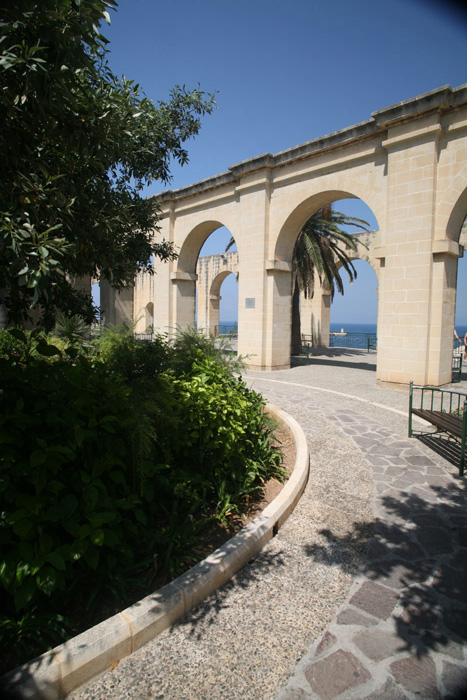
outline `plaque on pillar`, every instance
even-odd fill
[[[245,308],[255,308],[255,298],[246,298],[245,301]]]

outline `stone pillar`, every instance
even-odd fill
[[[269,260],[266,264],[267,302],[265,344],[264,369],[282,369],[290,367],[291,328],[292,322],[292,263],[276,260]]]
[[[387,192],[387,228],[383,233],[382,247],[377,254],[381,261],[379,285],[378,333],[378,356],[377,379],[392,382],[441,385],[451,380],[452,343],[455,296],[455,257],[460,247],[452,241],[434,241],[438,151],[438,141],[442,132],[438,115],[434,114],[419,121],[409,134],[403,125],[388,129],[387,139],[381,143],[387,152],[388,187]],[[445,351],[449,344],[451,351]]]
[[[182,330],[188,327],[195,327],[196,295],[196,286],[197,275],[179,271],[171,273],[172,290],[173,300],[173,315],[174,325],[170,332],[175,332],[178,330]]]
[[[330,298],[330,294],[318,285],[311,299],[306,299],[301,295],[300,318],[301,316],[301,332],[312,336],[312,343],[313,347],[329,347],[330,321],[330,309],[331,303]]]
[[[100,304],[102,311],[103,320],[105,325],[120,325],[124,323],[129,325],[133,325],[134,313],[133,305],[134,291],[134,287],[127,288],[117,292],[106,280],[100,281]]]
[[[239,285],[238,353],[247,357],[246,364],[253,369],[278,369],[290,366],[291,319],[291,292],[292,264],[272,259],[274,249],[269,250],[269,214],[271,190],[269,167],[255,173],[255,183],[262,183],[262,188],[242,188],[239,204],[240,235],[237,241],[241,263]]]
[[[458,258],[461,252],[457,243],[453,241],[433,241],[433,261],[432,266],[430,324],[428,350],[427,384],[438,386],[452,382],[452,359],[453,339],[456,299],[457,273],[457,266]]]

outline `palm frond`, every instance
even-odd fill
[[[354,217],[349,217],[333,209],[331,204],[320,209],[307,221],[299,235],[294,249],[293,260],[296,280],[305,298],[312,297],[314,292],[315,277],[320,280],[320,284],[328,288],[332,299],[336,290],[342,294],[344,290],[340,269],[344,269],[352,282],[357,278],[357,272],[349,256],[350,252],[357,252],[359,245],[367,246],[354,237],[351,233],[344,232],[341,226],[352,226],[368,232],[368,222]]]

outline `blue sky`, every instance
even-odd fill
[[[368,119],[374,111],[444,85],[457,86],[467,82],[467,14],[455,3],[432,0],[393,0],[379,3],[372,0],[237,0],[120,0],[117,12],[111,12],[111,26],[102,28],[110,43],[110,63],[114,73],[136,80],[153,101],[165,100],[176,83],[193,89],[199,83],[206,92],[217,92],[215,113],[204,118],[201,133],[187,144],[190,162],[183,169],[174,163],[170,188],[178,188],[221,172],[237,162],[267,152],[274,153]],[[332,305],[331,322],[372,322],[376,320],[376,277],[367,264],[359,264],[357,281]],[[228,307],[228,297],[236,297],[233,276],[228,277],[222,288],[221,317],[234,321],[235,301]],[[461,260],[458,298],[467,298],[467,263]],[[467,323],[467,306],[459,302],[456,323]],[[155,194],[166,187],[155,182],[146,193]],[[223,243],[218,243],[205,250],[221,253]],[[365,209],[350,212],[365,219]]]

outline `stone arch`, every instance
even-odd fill
[[[365,186],[353,180],[349,189],[331,189],[322,191],[301,199],[289,212],[280,226],[277,237],[274,254],[275,259],[287,262],[291,262],[294,247],[298,234],[310,217],[321,207],[343,199],[359,199],[371,209],[378,222],[379,227],[381,227],[380,217],[383,213],[383,206],[378,197],[374,195]]]
[[[211,335],[215,335],[215,330],[219,325],[219,319],[221,295],[220,294],[222,284],[229,275],[238,273],[238,251],[220,254],[200,257],[198,261],[198,328],[203,329]]]
[[[459,257],[462,257],[462,246],[467,245],[467,230],[465,224],[467,217],[467,165],[453,180],[442,201],[437,208],[437,221],[433,251],[432,297],[435,300],[433,306],[437,309],[440,320],[439,365],[450,367],[452,351],[452,341],[455,321],[457,298]],[[443,281],[442,287],[438,282],[440,277]],[[442,295],[438,289],[442,288]]]
[[[196,284],[198,277],[196,270],[200,251],[207,238],[216,230],[224,226],[234,235],[231,228],[222,221],[218,220],[204,220],[195,225],[185,237],[180,250],[175,269],[171,275],[172,282],[175,288],[175,316],[178,320],[177,325],[181,328],[189,326],[195,326],[196,312]],[[209,319],[209,312],[199,326],[210,330],[212,324]]]
[[[239,289],[239,352],[249,357],[248,365],[257,369],[281,369],[290,365],[290,309],[293,246],[301,226],[321,205],[345,198],[359,198],[370,207],[380,228],[374,242],[372,266],[377,272],[379,285],[378,320],[378,359],[377,378],[382,381],[426,383],[440,385],[451,381],[449,315],[459,246],[458,238],[467,199],[467,84],[456,88],[444,87],[374,112],[368,120],[275,154],[262,154],[231,166],[224,172],[179,190],[162,193],[159,197],[161,208],[160,232],[180,250],[180,260],[158,263],[151,298],[136,284],[135,313],[150,300],[156,300],[156,328],[166,331],[193,322],[196,263],[203,240],[223,223],[234,235],[241,254]]]
[[[199,223],[192,228],[185,237],[181,246],[175,269],[180,272],[195,274],[199,253],[206,239],[219,228],[224,227],[228,230],[235,239],[237,246],[237,251],[239,246],[238,237],[234,232],[234,228],[230,224],[223,220],[206,220]]]
[[[446,191],[442,200],[437,207],[437,225],[435,235],[435,239],[439,240],[448,239],[458,242],[462,226],[467,213],[467,165],[457,175],[454,179],[450,187]]]
[[[295,318],[286,314],[284,299],[287,294],[287,284],[290,289],[290,307],[292,307],[292,298],[291,269],[293,251],[298,234],[310,217],[322,206],[344,199],[361,199],[375,213],[373,209],[367,202],[360,194],[368,191],[362,186],[354,183],[352,190],[331,189],[320,192],[304,199],[291,211],[280,229],[275,248],[275,259],[290,266],[289,281],[283,271],[276,283],[282,287],[279,292],[280,300],[276,300],[282,307],[279,315],[284,322],[279,332],[282,336],[291,337],[294,332],[294,347],[297,343],[298,323],[298,301],[295,302]],[[301,296],[301,316],[303,320],[301,332],[312,336],[314,345],[329,346],[330,316],[331,303],[329,290],[323,288],[318,285],[313,298],[305,301]],[[361,246],[358,254],[350,255],[351,259],[364,259],[372,268],[379,278],[379,262],[376,257],[376,250],[380,237],[379,230],[370,232],[353,234],[368,247]]]
[[[230,271],[224,271],[218,274],[213,280],[211,285],[210,294],[211,304],[212,306],[210,318],[210,323],[213,328],[218,327],[220,323],[220,303],[222,298],[221,295],[221,288],[223,283],[229,275],[235,275],[235,272],[228,270]]]

